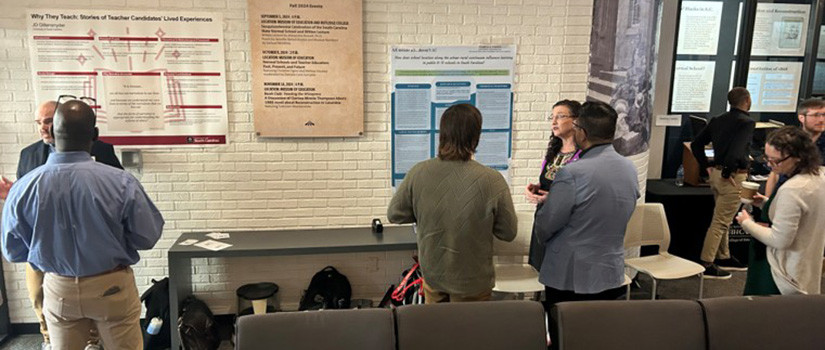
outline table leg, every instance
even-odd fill
[[[191,275],[192,262],[190,258],[180,258],[174,257],[170,254],[168,259],[169,279],[169,292],[170,322],[172,322],[171,333],[171,349],[176,350],[181,349],[181,343],[177,327],[179,315],[180,304],[184,298],[192,294]]]

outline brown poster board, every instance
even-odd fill
[[[356,137],[363,134],[363,65],[362,0],[307,0],[298,2],[281,0],[248,0],[252,62],[252,89],[255,130],[260,137]]]

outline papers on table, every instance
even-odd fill
[[[227,243],[219,241],[215,241],[217,240],[230,238],[230,233],[215,232],[204,235],[212,239],[201,241],[198,239],[187,239],[178,243],[178,245],[187,246],[193,245],[198,247],[207,249],[215,251],[221,250],[232,246],[232,244]]]
[[[230,244],[213,240],[208,240],[194,244],[196,246],[214,251],[218,251],[232,246],[232,244]]]
[[[213,232],[212,233],[206,234],[206,236],[215,239],[223,239],[230,238],[230,234],[229,233]]]
[[[192,245],[198,242],[198,240],[196,239],[187,239],[177,244],[185,246]]]

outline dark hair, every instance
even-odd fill
[[[815,98],[811,98],[805,100],[800,103],[797,109],[797,115],[807,115],[810,109],[817,109],[825,107],[825,102],[821,99]]]
[[[609,105],[603,102],[595,101],[584,102],[580,110],[580,114],[577,120],[577,125],[586,132],[587,138],[590,142],[608,141],[612,141],[614,137],[618,116],[616,111]]]
[[[771,133],[765,142],[778,150],[784,157],[793,157],[799,159],[797,166],[790,175],[803,174],[810,174],[815,175],[819,174],[819,168],[821,164],[821,160],[820,155],[809,134],[804,131],[800,128],[793,126],[784,126]]]
[[[467,104],[457,104],[446,109],[441,117],[439,135],[438,158],[449,161],[456,160],[465,161],[470,160],[476,149],[479,143],[482,124],[482,117],[480,111],[474,106]]]
[[[742,87],[735,87],[730,90],[727,96],[728,102],[731,106],[735,107],[740,106],[748,101],[750,94],[746,88]]]
[[[560,151],[563,145],[562,139],[556,136],[551,133],[550,139],[548,143],[547,150],[545,157],[545,163],[551,163],[556,156]],[[570,111],[571,117],[578,118],[580,111],[581,107],[581,103],[573,100],[569,100],[565,99],[557,102],[552,106],[554,108],[560,106],[566,107]]]

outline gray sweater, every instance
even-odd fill
[[[417,237],[422,273],[427,284],[437,291],[458,295],[472,296],[491,291],[494,285],[493,252],[493,237],[511,242],[517,234],[517,220],[509,188],[505,180],[498,172],[475,161],[443,161],[437,158],[417,163],[406,175],[405,179],[399,186],[389,206],[387,215],[390,223],[417,223]]]

